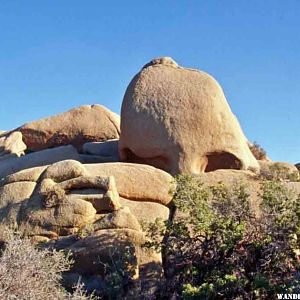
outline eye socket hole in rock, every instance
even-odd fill
[[[230,153],[226,152],[214,152],[207,154],[207,165],[205,169],[205,172],[209,172],[214,171],[220,169],[234,169],[238,170],[242,169],[242,164],[240,160],[234,155]]]
[[[125,149],[123,149],[123,156],[126,160],[128,162],[133,163],[150,165],[157,168],[161,169],[167,172],[169,171],[168,159],[167,158],[163,156],[159,156],[148,158],[140,157],[138,156],[129,149],[127,148]]]

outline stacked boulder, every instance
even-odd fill
[[[131,246],[135,254],[135,271],[133,275],[145,279],[148,272],[155,273],[157,278],[162,275],[161,260],[161,254],[141,247],[147,240],[142,228],[142,224],[153,222],[158,218],[165,221],[169,218],[169,205],[172,199],[171,191],[175,190],[173,178],[168,174],[151,166],[120,163],[109,163],[84,165],[74,160],[65,160],[51,165],[28,169],[6,176],[0,188],[0,223],[18,228],[36,243],[41,243],[45,246],[72,252],[75,262],[72,271],[73,275],[86,277],[103,275],[103,264],[109,261],[112,249],[120,255],[125,255],[126,247]],[[70,285],[77,283],[71,281]]]
[[[90,163],[118,161],[117,149],[118,145],[114,141],[119,138],[120,130],[120,120],[119,116],[100,105],[85,105],[55,116],[50,117],[29,123],[22,126],[13,131],[0,135],[0,178],[24,169],[40,166],[45,166],[62,160],[71,159],[79,161],[83,163]],[[114,140],[113,143],[108,142],[109,146],[105,146],[107,140]],[[112,152],[108,153],[107,147]],[[93,148],[92,152],[88,149]],[[95,146],[93,142],[97,142]]]
[[[197,174],[222,169],[259,169],[259,165],[250,150],[246,139],[237,119],[232,112],[225,97],[222,89],[215,79],[206,73],[197,70],[180,67],[174,60],[165,57],[153,60],[144,66],[142,70],[133,78],[126,91],[122,105],[121,118],[120,156],[122,160],[149,164],[162,169],[172,174],[185,173]]]
[[[145,283],[150,273],[148,290],[163,274],[161,254],[143,247],[147,239],[143,228],[145,224],[154,222],[158,219],[165,221],[171,219],[173,205],[172,200],[176,187],[173,175],[180,173],[197,174],[205,184],[214,184],[222,180],[229,185],[241,180],[249,182],[251,197],[255,198],[255,194],[259,187],[256,178],[262,174],[272,174],[273,161],[256,161],[249,148],[248,142],[236,118],[230,109],[221,87],[211,76],[203,72],[181,67],[171,58],[159,58],[151,61],[133,78],[127,89],[123,100],[120,126],[120,117],[101,105],[85,105],[61,114],[26,124],[12,131],[0,133],[0,224],[12,226],[31,238],[33,242],[48,247],[72,252],[75,262],[71,273],[65,274],[65,286],[72,286],[81,277],[88,287],[90,282],[100,282],[105,272],[103,266],[111,260],[112,252],[125,257],[129,247],[133,254],[131,275],[133,280],[140,278]],[[281,164],[278,170],[288,169],[290,174],[299,179],[299,173],[294,166]],[[300,190],[299,184],[293,186]]]

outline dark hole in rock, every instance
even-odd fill
[[[242,164],[240,160],[237,157],[230,153],[226,152],[215,152],[207,154],[207,165],[205,171],[205,172],[209,172],[214,171],[220,169],[234,169],[238,170],[242,169]]]
[[[138,156],[129,149],[128,148],[123,150],[126,156],[126,161],[132,163],[143,164],[150,165],[157,168],[161,169],[167,172],[169,171],[168,160],[166,157],[161,156],[157,156],[149,158],[140,157]]]

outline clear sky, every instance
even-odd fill
[[[247,137],[263,146],[273,160],[295,162],[300,162],[300,0],[197,0],[193,1],[135,0],[80,0],[0,0],[0,129],[10,129],[32,120],[58,113],[83,104],[101,103],[119,114],[124,91],[133,76],[149,60],[158,56],[171,56],[182,66],[198,68],[212,74],[221,84],[232,109],[237,116]]]

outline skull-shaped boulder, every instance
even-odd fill
[[[198,70],[182,68],[171,58],[165,57],[156,59],[145,65],[141,71],[133,78],[126,91],[123,101],[121,113],[121,134],[119,148],[121,160],[131,162],[149,164],[162,169],[172,174],[183,173],[191,173],[195,174],[220,169],[259,169],[258,164],[248,147],[246,139],[237,119],[230,109],[221,87],[212,76]]]

